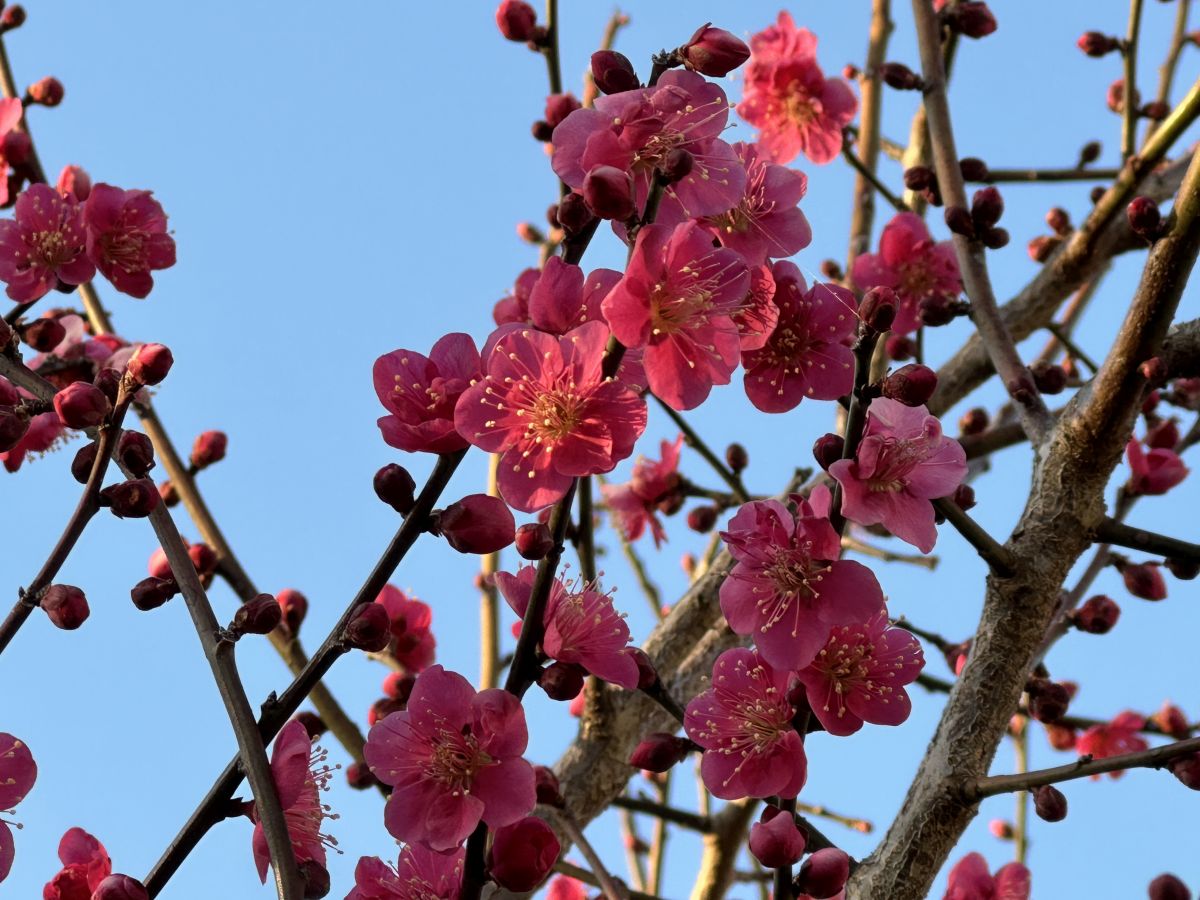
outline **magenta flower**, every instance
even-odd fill
[[[687,735],[704,749],[701,765],[702,780],[715,797],[730,800],[746,797],[795,797],[806,782],[807,762],[802,739],[791,723],[796,711],[787,698],[790,674],[786,669],[773,669],[758,653],[746,648],[735,648],[721,653],[714,665],[710,689],[693,699],[687,706],[684,725]]]
[[[27,745],[9,733],[0,733],[0,812],[11,813],[33,787],[37,776],[37,766]],[[0,882],[4,881],[11,869],[15,853],[13,836],[8,823],[0,819]]]
[[[28,140],[28,134],[13,132],[23,116],[23,105],[20,98],[16,97],[0,98],[0,148],[4,148],[14,140],[23,143]],[[13,161],[8,159],[6,154],[0,152],[0,206],[7,206],[10,201],[9,186],[9,177],[13,167]],[[14,138],[7,138],[10,133],[14,134]]]
[[[630,173],[634,180],[639,213],[645,202],[656,170],[673,150],[685,150],[694,158],[690,173],[664,190],[664,198],[678,202],[688,217],[715,216],[739,204],[745,189],[746,173],[732,148],[719,138],[727,123],[729,106],[724,90],[695,73],[675,70],[663,74],[656,86],[598,97],[593,108],[575,110],[554,129],[552,168],[568,186],[580,190],[586,176],[594,167],[607,165]]]
[[[718,238],[724,246],[741,253],[750,266],[762,265],[769,258],[790,257],[809,245],[812,238],[810,225],[798,205],[806,193],[807,180],[804,174],[770,161],[770,156],[763,154],[757,144],[738,142],[732,147],[746,169],[747,181],[745,193],[739,204],[727,212],[706,220],[716,227]]]
[[[720,588],[720,605],[730,627],[737,634],[752,635],[762,657],[778,670],[799,670],[810,664],[827,642],[832,627],[864,622],[885,607],[882,590],[871,571],[855,561],[840,560],[840,539],[827,518],[815,516],[809,504],[798,497],[795,514],[777,500],[755,501],[742,506],[721,535],[737,563]]]
[[[602,322],[589,322],[559,338],[531,329],[511,326],[497,340],[487,359],[487,374],[463,393],[455,409],[455,424],[461,437],[486,451],[500,454],[499,489],[505,500],[516,509],[528,512],[553,504],[564,495],[575,477],[611,471],[620,460],[628,457],[646,425],[646,403],[621,382],[603,377],[602,365],[608,334]]]
[[[527,320],[538,330],[560,336],[589,321],[602,321],[601,306],[603,300],[620,279],[621,273],[603,268],[594,270],[585,277],[582,269],[578,266],[563,262],[558,256],[552,256],[547,261],[540,275],[532,285],[528,299]]]
[[[386,584],[374,601],[383,605],[390,621],[391,640],[387,649],[404,671],[415,675],[432,665],[435,658],[436,640],[431,630],[432,614],[430,607],[417,599],[408,597],[405,593],[391,584]]]
[[[176,249],[174,240],[167,231],[167,216],[149,190],[124,190],[101,182],[92,188],[84,208],[84,214],[87,230],[87,255],[117,290],[137,298],[145,298],[154,286],[151,272],[173,266],[176,261]]]
[[[1031,888],[1031,878],[1029,870],[1023,865],[1015,862],[1004,865],[992,876],[984,859],[980,854],[975,852],[965,855],[951,870],[948,877],[948,888],[942,900],[1029,900]]]
[[[853,388],[854,368],[852,347],[857,326],[857,306],[853,293],[840,285],[817,283],[808,291],[799,268],[789,261],[777,261],[771,266],[776,288],[773,301],[779,315],[774,328],[763,347],[741,354],[745,370],[744,385],[748,397],[757,409],[771,413],[785,412],[795,408],[806,397],[821,400],[833,400],[848,393]]]
[[[949,241],[934,243],[923,219],[911,213],[901,213],[894,216],[882,232],[879,252],[875,254],[862,254],[855,260],[852,276],[855,286],[863,292],[878,286],[892,287],[901,302],[891,331],[901,335],[913,332],[919,325],[920,304],[924,300],[954,299],[962,292],[962,285],[953,244]]]
[[[1189,470],[1175,451],[1167,448],[1152,448],[1147,451],[1143,449],[1141,442],[1134,438],[1129,441],[1126,448],[1126,454],[1132,473],[1127,489],[1132,495],[1161,495],[1166,493],[1185,479]]]
[[[286,724],[277,735],[272,752],[271,767],[289,836],[297,863],[313,862],[325,869],[327,860],[326,846],[336,846],[335,839],[321,832],[322,823],[327,818],[336,818],[321,801],[320,792],[327,789],[333,770],[325,764],[327,753],[314,744],[302,721],[295,719]],[[256,810],[252,809],[251,816],[255,823],[252,840],[253,853],[260,880],[265,884],[270,855],[263,827],[257,816]]]
[[[464,677],[435,665],[418,675],[405,711],[392,713],[373,726],[364,749],[366,761],[377,778],[394,787],[385,810],[385,827],[397,840],[420,843],[438,852],[453,851],[475,828],[481,819],[494,828],[517,821],[531,811],[537,801],[533,768],[521,756],[529,742],[524,713],[518,698],[502,690],[491,689],[476,693]]]
[[[611,595],[599,591],[596,584],[564,583],[556,577],[552,584],[543,619],[545,632],[542,643],[545,654],[552,659],[581,666],[592,675],[630,690],[637,690],[639,678],[636,657],[628,646],[630,633],[623,616],[614,609]],[[537,570],[535,566],[524,566],[515,575],[499,571],[494,576],[496,585],[514,612],[523,619],[527,608]]]
[[[923,652],[918,641],[905,630],[889,627],[886,611],[881,611],[866,622],[833,628],[827,643],[810,665],[798,673],[800,681],[804,683],[809,704],[826,731],[835,735],[849,735],[859,730],[865,722],[884,725],[899,725],[907,719],[911,710],[911,704],[904,687],[914,681],[924,666]]]
[[[788,12],[780,12],[777,23],[751,38],[752,57],[745,71],[745,91],[737,112],[746,120],[760,130],[759,145],[764,155],[784,165],[802,152],[816,164],[828,163],[842,151],[842,129],[851,122],[857,109],[857,101],[849,87],[842,79],[825,77],[816,59],[816,37],[806,29],[797,29]]]
[[[693,409],[706,399],[714,384],[727,384],[740,356],[739,328],[732,318],[742,305],[750,287],[749,272],[741,256],[733,251],[713,248],[710,234],[694,221],[675,226],[650,225],[640,229],[626,273],[603,302],[603,312],[616,338],[627,347],[644,348],[643,362],[650,390],[675,409]]]
[[[55,412],[51,411],[33,417],[25,434],[10,450],[0,453],[0,460],[8,472],[16,472],[20,468],[27,456],[41,454],[52,448],[64,434],[64,427]]]
[[[43,900],[87,900],[100,883],[112,873],[112,864],[105,848],[93,835],[78,827],[72,827],[63,835],[58,848],[58,855],[64,867],[43,887]]]
[[[457,900],[460,894],[464,863],[465,851],[461,849],[451,853],[439,853],[417,844],[410,844],[401,850],[396,867],[389,866],[377,857],[361,857],[355,869],[355,886],[344,900]]]
[[[1145,750],[1150,746],[1140,732],[1146,723],[1145,718],[1136,712],[1124,711],[1107,724],[1095,725],[1088,728],[1076,738],[1076,751],[1080,756],[1089,755],[1096,760]],[[1108,773],[1111,779],[1120,778],[1124,773],[1124,769]],[[1101,775],[1093,775],[1091,780],[1099,780]]]
[[[472,339],[464,333],[451,333],[441,338],[434,344],[429,357],[405,349],[395,350],[377,359],[373,368],[373,379],[377,396],[390,414],[379,419],[378,424],[386,444],[407,452],[449,453],[465,448],[467,443],[454,428],[454,410],[459,397],[480,375],[480,356]]]
[[[750,268],[750,287],[742,307],[733,317],[739,332],[741,350],[743,355],[748,351],[760,349],[767,342],[777,323],[779,316],[779,309],[774,302],[776,284],[770,265],[763,265]]]
[[[497,325],[516,323],[525,324],[528,320],[528,306],[530,293],[541,274],[537,268],[526,268],[520,274],[515,281],[513,290],[496,303],[493,310],[493,318]]]
[[[63,197],[53,188],[44,184],[35,184],[28,187],[16,200],[13,219],[0,220],[0,279],[8,284],[7,295],[15,301],[27,302],[39,299],[59,284],[76,285],[89,281],[95,272],[95,266],[88,256],[83,208],[72,198]]]
[[[665,539],[665,531],[656,513],[665,507],[669,510],[683,500],[678,491],[681,481],[678,469],[683,438],[681,434],[674,442],[661,441],[661,460],[655,460],[639,457],[635,464],[631,482],[618,485],[605,484],[601,486],[603,496],[616,525],[628,541],[632,542],[641,537],[648,524],[657,548]]]
[[[546,893],[546,900],[587,900],[588,895],[585,885],[576,879],[560,875],[550,881]]]
[[[908,407],[896,401],[881,397],[874,399],[869,407],[864,435],[853,460],[843,459],[830,465],[829,472],[841,485],[843,493],[842,512],[849,520],[861,525],[881,524],[897,537],[928,553],[933,549],[937,536],[932,500],[952,495],[967,474],[965,454],[958,441],[943,436],[939,420],[930,414],[924,406]]]

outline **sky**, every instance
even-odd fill
[[[423,352],[449,330],[487,336],[492,306],[537,254],[515,236],[518,221],[541,223],[556,189],[546,156],[528,134],[547,93],[542,59],[497,35],[490,1],[455,4],[267,2],[225,4],[30,2],[28,24],[5,38],[19,84],[54,73],[67,88],[62,106],[29,114],[46,169],[80,163],[99,181],[153,190],[171,217],[180,260],[144,302],[100,289],[123,336],[169,344],[177,361],[155,404],[180,447],[207,428],[229,433],[229,458],[200,476],[200,485],[245,567],[263,590],[302,589],[312,604],[301,638],[314,647],[377,559],[399,521],[371,492],[372,473],[396,460],[422,479],[433,460],[403,457],[380,440],[370,372],[375,357],[401,347]],[[0,728],[28,742],[41,768],[37,785],[17,811],[17,861],[0,897],[32,898],[59,867],[54,852],[64,830],[81,825],[105,842],[117,870],[142,878],[230,756],[235,742],[183,603],[140,614],[127,598],[156,544],[148,523],[98,516],[58,579],[86,589],[93,615],[79,632],[60,632],[36,614],[0,660]],[[959,150],[998,167],[1071,166],[1086,140],[1103,143],[1102,166],[1117,161],[1120,123],[1103,102],[1119,58],[1087,59],[1073,45],[1083,30],[1123,31],[1122,2],[996,2],[999,32],[961,48],[950,94]],[[1193,839],[1200,824],[1199,801],[1164,772],[1134,771],[1119,780],[1070,782],[1065,823],[1031,822],[1033,897],[1137,897],[1160,871],[1174,871],[1200,890]],[[1200,719],[1200,660],[1194,645],[1200,614],[1197,584],[1171,580],[1169,599],[1156,605],[1129,598],[1111,569],[1095,585],[1122,603],[1121,623],[1107,636],[1068,635],[1048,660],[1054,676],[1081,683],[1072,711],[1104,718],[1130,707],[1148,714],[1169,698]],[[854,856],[867,855],[900,804],[944,701],[916,688],[912,718],[900,728],[869,726],[851,738],[812,737],[806,800],[876,823],[868,836],[829,823],[826,831]],[[806,403],[786,416],[754,413],[737,377],[688,419],[718,449],[736,436],[751,452],[746,482],[753,492],[776,492],[831,423],[831,405]],[[1,478],[0,592],[29,582],[78,499],[67,448]],[[942,529],[935,573],[902,564],[876,568],[893,612],[956,640],[971,635],[981,607],[984,565],[953,531]],[[393,580],[432,605],[442,664],[477,678],[475,560],[425,539]],[[682,43],[706,20],[746,37],[775,19],[777,2],[667,4],[634,0],[618,44],[644,75],[653,51]],[[273,896],[255,880],[248,821],[231,820],[213,829],[161,896],[172,899]],[[1024,250],[1052,204],[1084,218],[1091,184],[1005,187],[1009,246],[988,256],[998,296],[1010,297],[1037,271]],[[811,278],[825,258],[845,259],[853,175],[840,161],[819,168],[800,158],[814,240],[795,260]],[[341,817],[328,825],[345,854],[330,858],[334,897],[345,896],[359,855],[396,856],[378,794],[353,792],[338,778],[326,799]],[[820,39],[819,58],[829,75],[865,55],[868,2],[788,6]],[[1017,520],[1029,477],[1028,447],[1003,451],[976,483],[978,520],[1002,538]],[[1101,356],[1131,298],[1144,253],[1117,261],[1077,335],[1084,347]],[[612,6],[562,0],[563,81],[575,91]],[[527,702],[533,762],[552,764],[575,733],[566,707],[532,691]],[[1196,474],[1167,497],[1141,502],[1130,521],[1183,537],[1195,536]],[[327,682],[361,724],[386,672],[357,656],[339,662]],[[287,671],[265,640],[243,640],[237,657],[252,704],[288,683]],[[653,624],[606,527],[602,567],[639,642]],[[660,555],[642,547],[667,598],[685,588],[679,557],[705,544],[676,517]],[[954,855],[978,849],[994,868],[1012,858],[1012,847],[988,834],[989,819],[1012,817],[1012,797],[988,799]],[[1147,3],[1138,78],[1149,84],[1165,48],[1175,4]],[[670,840],[663,897],[687,896],[700,842],[680,832]],[[614,874],[626,875],[615,817],[606,814],[587,831]],[[904,141],[917,98],[887,93],[883,134]],[[889,58],[917,67],[910,9],[900,3]],[[447,490],[447,499],[483,490],[485,459],[472,452]],[[927,336],[929,359],[945,360],[968,334],[962,321]],[[611,234],[600,234],[583,265],[621,267],[624,249]],[[651,455],[676,432],[654,407],[639,451]],[[1036,727],[1031,739],[1033,767],[1064,763]],[[1176,86],[1187,86],[1200,72],[1200,51],[1188,47]],[[220,583],[210,593],[219,619],[233,615],[234,596]],[[947,417],[948,427],[968,405],[997,406],[995,388],[981,390]],[[684,473],[717,486],[698,458],[684,450]],[[679,772],[675,802],[695,804],[691,775]],[[731,116],[730,140],[752,139],[753,129]],[[1189,287],[1179,317],[1195,318],[1200,302]],[[880,176],[898,188],[900,166],[884,162]],[[1001,746],[994,771],[1011,771],[1012,750]],[[742,94],[737,75],[721,82],[733,101]],[[932,649],[926,671],[948,675]],[[197,534],[180,509],[176,517],[186,538]],[[347,762],[337,742],[327,742],[333,763]],[[1021,346],[1029,356],[1041,349],[1043,334]],[[757,894],[742,884],[730,896]]]

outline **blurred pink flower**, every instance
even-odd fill
[[[1004,865],[992,876],[983,857],[978,852],[965,855],[951,870],[948,877],[948,888],[942,900],[1029,900],[1031,887],[1030,871],[1023,865],[1015,862]]]
[[[465,851],[460,849],[452,853],[439,853],[417,844],[410,844],[401,850],[396,867],[389,866],[377,857],[361,857],[355,869],[355,886],[344,900],[457,900],[460,894],[464,863]]]
[[[435,658],[436,640],[431,630],[432,614],[430,607],[421,601],[407,596],[404,592],[390,584],[386,584],[374,601],[383,605],[388,614],[392,638],[387,649],[409,674],[418,674],[433,663]]]
[[[683,499],[678,490],[681,481],[678,468],[683,438],[681,434],[674,442],[662,441],[660,445],[661,457],[658,461],[641,457],[635,462],[632,481],[620,485],[605,484],[600,487],[615,524],[631,543],[641,537],[648,524],[657,548],[665,539],[665,531],[655,513],[665,506],[668,510]]]
[[[1134,711],[1123,711],[1107,724],[1093,725],[1078,735],[1076,739],[1076,752],[1081,756],[1088,755],[1095,759],[1101,759],[1146,750],[1149,746],[1147,741],[1140,733],[1146,722],[1144,717]],[[1108,773],[1111,779],[1120,778],[1124,773],[1124,769]],[[1091,780],[1099,780],[1101,775],[1093,775]]]
[[[37,778],[37,766],[27,745],[9,733],[0,733],[0,812],[11,813],[31,790]],[[0,819],[0,883],[7,877],[11,869],[15,853],[14,840],[8,823]]]

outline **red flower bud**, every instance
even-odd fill
[[[331,889],[331,880],[327,869],[316,860],[306,860],[297,864],[303,888],[303,900],[320,900],[328,895]]]
[[[1044,785],[1034,790],[1034,806],[1036,814],[1042,819],[1048,822],[1057,822],[1062,820],[1066,817],[1068,809],[1066,797],[1052,785]]]
[[[374,476],[373,485],[377,497],[402,515],[407,515],[414,506],[416,485],[410,473],[403,467],[393,462],[380,468]]]
[[[265,635],[274,630],[282,621],[282,611],[275,597],[269,594],[264,593],[258,595],[240,607],[235,613],[229,629],[236,634],[252,634]]]
[[[1121,572],[1126,588],[1133,596],[1152,601],[1164,600],[1168,594],[1166,584],[1159,570],[1159,563],[1149,563],[1126,564],[1121,567]]]
[[[565,802],[561,794],[561,786],[553,770],[545,766],[537,765],[534,767],[536,798],[538,804],[561,808]]]
[[[136,431],[124,431],[118,443],[117,456],[122,466],[136,477],[144,477],[155,465],[152,441],[144,434]]]
[[[968,182],[986,182],[989,177],[989,169],[985,162],[981,159],[974,157],[966,157],[959,161],[960,172],[964,180]],[[992,188],[989,190],[996,190]]]
[[[1061,751],[1073,750],[1076,743],[1076,730],[1070,727],[1052,724],[1046,724],[1045,728],[1048,740],[1052,748]]]
[[[1069,215],[1065,210],[1060,207],[1053,207],[1047,213],[1045,217],[1046,224],[1058,235],[1063,236],[1070,233],[1072,228]]]
[[[628,172],[609,165],[599,165],[592,168],[585,177],[582,188],[582,196],[590,211],[596,216],[603,219],[622,221],[629,219],[635,212],[634,191],[632,178]]]
[[[951,29],[969,38],[979,39],[995,32],[998,26],[995,17],[986,3],[981,0],[965,0],[947,11],[946,22]]]
[[[316,714],[310,711],[302,711],[293,716],[294,720],[300,722],[304,727],[310,739],[315,740],[319,738],[327,732],[328,728],[325,722]]]
[[[1043,723],[1053,723],[1066,714],[1071,699],[1069,691],[1061,684],[1043,679],[1034,679],[1027,687],[1029,694],[1029,710],[1032,717]]]
[[[1164,702],[1163,706],[1155,713],[1149,717],[1149,720],[1159,727],[1164,733],[1178,740],[1186,739],[1190,735],[1191,731],[1187,717],[1180,708],[1168,702]]]
[[[376,777],[365,763],[353,762],[346,767],[346,779],[349,786],[356,790],[365,790],[374,787],[380,783]]]
[[[638,690],[648,690],[659,683],[659,676],[653,663],[645,652],[639,648],[630,648],[629,652],[633,655],[639,671]]]
[[[819,466],[826,471],[835,462],[841,459],[844,451],[844,438],[840,435],[828,433],[815,440],[813,447],[813,454]]]
[[[157,343],[141,344],[134,352],[127,365],[126,372],[140,385],[157,385],[165,379],[173,364],[173,356],[169,348]]]
[[[904,64],[896,62],[885,62],[880,70],[882,80],[889,86],[898,90],[922,90],[924,85],[922,80],[917,74]]]
[[[526,523],[517,529],[515,535],[515,543],[518,554],[524,559],[534,561],[542,559],[553,549],[554,543],[549,527],[544,523]]]
[[[1128,205],[1126,211],[1129,224],[1134,233],[1148,240],[1153,240],[1161,235],[1162,223],[1162,217],[1157,204],[1149,197],[1137,196]]]
[[[601,50],[593,53],[591,57],[591,70],[596,86],[601,93],[611,94],[634,90],[641,85],[632,63],[621,53],[610,50]]]
[[[1118,49],[1120,45],[1119,39],[1094,31],[1087,31],[1078,38],[1077,45],[1087,56],[1098,58]]]
[[[169,508],[176,506],[180,501],[180,497],[171,480],[166,480],[158,486],[159,493],[163,503]]]
[[[581,194],[577,192],[571,192],[562,198],[558,206],[557,215],[557,221],[567,235],[571,236],[580,233],[594,221],[595,217]]]
[[[692,508],[687,515],[687,524],[690,529],[702,534],[709,532],[715,526],[718,516],[718,510],[715,506],[706,505]]]
[[[355,609],[343,632],[342,639],[348,646],[370,652],[380,652],[387,646],[391,638],[390,623],[386,610],[381,603],[362,603]]]
[[[14,29],[21,26],[26,21],[26,12],[22,6],[18,5],[14,5],[4,9],[2,14],[0,14],[0,32]]]
[[[836,848],[826,848],[814,852],[802,865],[795,881],[801,894],[807,894],[815,900],[826,900],[833,897],[844,888],[849,876],[849,856],[843,851]]]
[[[1120,606],[1109,597],[1102,595],[1095,595],[1084,602],[1072,615],[1073,624],[1080,630],[1092,634],[1104,634],[1110,631],[1118,621],[1120,614]]]
[[[66,165],[59,174],[56,186],[58,192],[64,196],[74,197],[80,203],[85,202],[90,194],[92,183],[89,174],[81,167],[74,165]]]
[[[963,512],[968,511],[976,505],[976,497],[974,489],[968,484],[959,484],[952,496],[952,500]]]
[[[522,43],[532,39],[537,22],[536,13],[532,6],[522,0],[502,0],[495,14],[496,23],[502,35],[508,40]]]
[[[944,209],[944,220],[951,232],[969,238],[974,238],[976,233],[973,219],[970,212],[963,207],[949,206]]]
[[[894,322],[899,303],[895,293],[892,289],[885,287],[875,287],[865,293],[859,306],[858,312],[860,321],[865,328],[881,333],[889,330]]]
[[[1167,765],[1172,774],[1189,789],[1200,790],[1200,751],[1173,758]]]
[[[839,282],[843,280],[844,273],[841,267],[835,260],[829,259],[824,259],[820,265],[820,270],[824,278],[830,281]]]
[[[62,102],[65,92],[63,85],[59,80],[51,76],[46,76],[28,87],[26,93],[31,102],[48,107],[55,107]]]
[[[0,143],[5,160],[12,166],[19,166],[27,163],[32,155],[33,144],[27,132],[20,131],[11,131],[5,135]]]
[[[173,579],[151,576],[137,583],[131,590],[131,598],[136,608],[142,611],[147,611],[160,607],[179,592],[178,587]]]
[[[1152,880],[1148,887],[1148,894],[1149,900],[1192,900],[1191,892],[1179,878],[1169,873],[1164,873]]]
[[[915,342],[909,337],[902,335],[890,335],[885,342],[885,350],[889,358],[900,363],[906,361],[916,356],[917,348]]]
[[[504,888],[517,893],[531,891],[548,876],[558,858],[561,848],[558,840],[550,826],[540,818],[528,816],[515,823],[496,829],[490,854],[488,867],[491,877]]]
[[[407,704],[416,680],[415,676],[406,672],[390,672],[385,678],[382,685],[383,693],[389,697]]]
[[[669,151],[658,166],[658,176],[661,182],[665,185],[673,184],[685,178],[693,169],[695,160],[691,152],[682,148],[676,148]]]
[[[80,447],[71,464],[72,477],[81,484],[86,484],[95,462],[97,451],[97,443],[93,441]],[[0,410],[0,427],[3,422],[3,410]],[[0,450],[4,449],[2,440],[0,442]]]
[[[948,324],[967,310],[964,304],[947,295],[937,294],[924,297],[918,302],[918,317],[923,324],[930,327],[940,327]]]
[[[121,874],[112,874],[103,879],[91,895],[91,900],[149,900],[149,893],[142,883],[129,876]]]
[[[1003,198],[997,188],[990,186],[975,192],[972,199],[971,217],[976,229],[981,231],[996,225],[1002,216],[1004,208]]]
[[[1189,560],[1182,560],[1169,558],[1164,560],[1164,564],[1174,577],[1180,580],[1194,580],[1200,573],[1200,563]]]
[[[882,382],[881,389],[883,396],[911,407],[922,406],[930,399],[937,387],[937,375],[932,369],[920,364],[910,363],[889,374]]]
[[[1044,263],[1062,243],[1061,238],[1055,236],[1039,235],[1030,240],[1027,249],[1028,255],[1033,262]]]
[[[1170,107],[1166,102],[1156,100],[1144,104],[1138,112],[1140,116],[1155,121],[1160,121],[1166,118],[1170,111]]]
[[[581,108],[583,104],[572,94],[568,92],[557,94],[551,94],[547,98],[544,110],[545,121],[553,128],[560,123],[572,112]]]
[[[226,456],[228,438],[224,432],[216,430],[202,432],[195,440],[192,449],[190,458],[191,464],[196,470],[201,470],[222,460]]]
[[[960,433],[965,436],[979,434],[986,430],[991,420],[986,410],[980,407],[976,407],[965,412],[958,422]]]
[[[1029,368],[1034,382],[1040,392],[1049,395],[1054,395],[1060,393],[1066,388],[1068,377],[1062,366],[1043,361],[1039,361]]]
[[[931,168],[924,166],[913,166],[906,169],[903,174],[903,180],[906,188],[911,191],[918,192],[924,191],[936,183],[936,176]]]
[[[0,453],[8,451],[15,447],[28,430],[29,426],[29,418],[19,413],[10,406],[0,406]]]
[[[725,452],[725,459],[727,464],[734,473],[739,473],[747,468],[749,461],[748,452],[744,446],[736,442],[728,445]]]
[[[665,732],[656,732],[648,735],[639,743],[630,756],[629,763],[635,768],[657,773],[662,773],[667,771],[686,757],[692,746],[690,741]]]
[[[40,606],[54,625],[62,630],[74,630],[80,627],[88,617],[90,612],[84,592],[78,587],[62,584],[54,584],[47,589],[40,600]]]
[[[1015,834],[1015,830],[1010,822],[1000,819],[994,819],[989,822],[988,827],[992,835],[998,839],[1003,840],[1012,840]]]
[[[119,395],[122,378],[121,373],[114,369],[106,367],[100,370],[92,381],[93,385],[99,389],[111,403],[115,403]]]
[[[69,428],[80,429],[97,426],[102,423],[112,408],[108,399],[100,389],[86,382],[75,382],[60,390],[54,397],[54,408],[63,424]]]
[[[697,30],[685,45],[678,49],[686,69],[711,77],[723,77],[746,62],[750,55],[750,49],[746,44],[730,32],[706,24]]]
[[[33,349],[42,352],[49,352],[65,339],[66,333],[64,326],[55,318],[42,317],[24,326],[21,330],[22,340]]]
[[[215,571],[218,560],[216,553],[210,546],[204,543],[197,543],[188,547],[188,556],[198,574],[205,576]]]
[[[535,140],[544,143],[548,143],[552,141],[554,128],[547,122],[543,120],[538,120],[533,122],[530,129],[531,135]]]
[[[578,696],[583,689],[586,671],[579,666],[571,663],[555,662],[542,670],[538,678],[538,684],[552,700],[565,701],[571,700]]]
[[[766,806],[759,821],[751,826],[749,838],[749,850],[756,860],[768,869],[794,865],[802,856],[806,845],[806,840],[797,827],[794,816],[773,806]]]
[[[1003,228],[989,228],[982,231],[979,237],[981,242],[989,249],[1001,249],[1009,243],[1011,238],[1009,232]]]
[[[292,589],[285,589],[276,594],[276,599],[282,611],[283,623],[287,630],[293,635],[297,634],[307,612],[308,604],[307,598],[299,591]]]
[[[431,531],[444,537],[453,548],[461,553],[484,554],[496,552],[513,543],[515,530],[515,520],[509,507],[501,499],[484,494],[472,494],[461,499],[433,516]]]
[[[156,487],[151,480],[142,478],[130,480],[113,485],[101,491],[99,497],[101,506],[108,506],[118,518],[143,518],[151,514],[161,501]]]

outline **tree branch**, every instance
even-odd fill
[[[1096,540],[1167,557],[1187,561],[1200,562],[1200,545],[1130,526],[1111,518],[1106,518],[1097,527],[1095,533]]]

